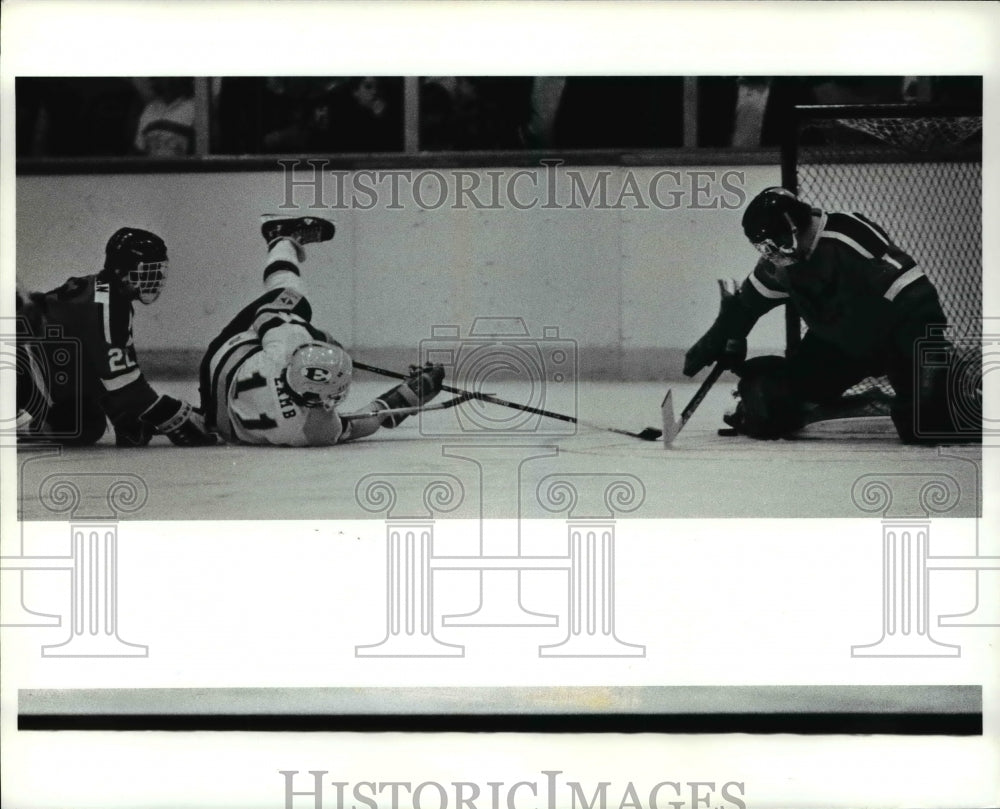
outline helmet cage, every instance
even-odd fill
[[[299,402],[305,407],[322,407],[331,411],[346,398],[351,382],[353,366],[349,355],[340,347],[327,343],[316,341],[304,344],[295,349],[286,368],[285,379],[288,388]]]
[[[165,283],[168,264],[167,250],[164,241],[154,233],[139,228],[123,227],[114,233],[108,241],[105,250],[104,272],[110,275],[135,298],[146,304],[156,301]]]
[[[797,236],[798,231],[788,212],[782,211],[780,215],[780,225],[775,219],[770,223],[759,228],[758,232],[752,235],[757,236],[752,241],[753,246],[769,261],[776,264],[786,264],[796,259],[799,245]]]
[[[165,284],[169,263],[166,259],[162,261],[144,262],[140,261],[135,268],[126,273],[122,280],[123,284],[132,292],[134,296],[144,304],[149,304],[155,301],[160,295]]]

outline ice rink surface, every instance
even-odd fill
[[[176,448],[160,436],[144,449],[117,450],[110,432],[96,448],[20,451],[21,517],[27,520],[66,519],[53,511],[47,486],[68,476],[81,481],[80,473],[114,473],[145,484],[144,504],[119,518],[150,520],[282,520],[378,518],[359,501],[359,483],[387,475],[398,494],[419,496],[433,475],[456,477],[469,495],[466,506],[482,510],[441,516],[508,518],[559,517],[542,504],[542,487],[561,477],[569,478],[582,503],[602,499],[615,479],[622,479],[630,492],[606,515],[639,518],[842,518],[879,516],[877,491],[865,485],[891,474],[897,496],[934,503],[929,481],[944,481],[949,493],[932,516],[971,517],[981,513],[981,449],[902,446],[886,418],[873,432],[833,432],[810,428],[795,440],[765,441],[717,435],[723,413],[732,406],[733,383],[724,379],[716,384],[670,450],[660,441],[648,441],[479,403],[409,418],[401,427],[337,447],[300,449],[230,446],[194,449]],[[661,425],[660,403],[670,388],[678,416],[698,387],[692,383],[580,383],[564,390],[552,385],[542,393],[523,383],[493,384],[487,391],[509,401],[529,403],[600,425],[636,432]],[[393,383],[357,373],[345,410],[359,409]],[[197,402],[195,382],[176,381],[157,385],[159,390]],[[106,487],[93,496],[106,498]]]

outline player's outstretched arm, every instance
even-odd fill
[[[424,366],[410,366],[409,374],[404,382],[383,394],[375,400],[374,405],[389,410],[412,407],[421,407],[430,401],[441,392],[445,374],[443,366],[428,363]],[[381,424],[389,429],[399,425],[406,417],[405,415],[387,416]]]
[[[423,407],[441,392],[445,374],[443,366],[429,363],[424,366],[410,366],[409,374],[404,382],[387,391],[365,407],[360,413],[370,412],[374,414],[370,417],[345,420],[345,427],[340,442],[359,439],[371,435],[381,427],[394,428],[407,418],[407,414],[396,412],[383,416],[375,415],[378,411],[397,411]]]
[[[741,303],[739,291],[734,280],[733,288],[729,288],[724,280],[718,280],[721,294],[720,310],[713,324],[703,336],[686,352],[683,373],[688,377],[693,376],[705,367],[717,362],[722,362],[724,368],[736,369],[745,359],[747,348],[746,338],[759,317]]]

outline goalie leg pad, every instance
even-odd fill
[[[737,388],[737,393],[740,399],[734,414],[724,417],[725,422],[741,433],[757,439],[774,439],[779,438],[800,428],[803,422],[803,401],[795,392],[788,373],[785,358],[777,356],[766,356],[752,359],[746,362],[741,369],[741,378]]]
[[[906,389],[893,375],[889,380],[897,386],[897,395],[890,412],[893,423],[901,440],[908,444],[930,444],[981,443],[982,407],[982,379],[981,358],[976,351],[974,355],[959,357],[952,354],[951,361],[947,366],[923,366],[918,369],[913,393],[899,394]]]

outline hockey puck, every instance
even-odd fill
[[[738,431],[732,428],[719,428],[717,432],[718,436],[730,437],[734,437],[740,434]]]

